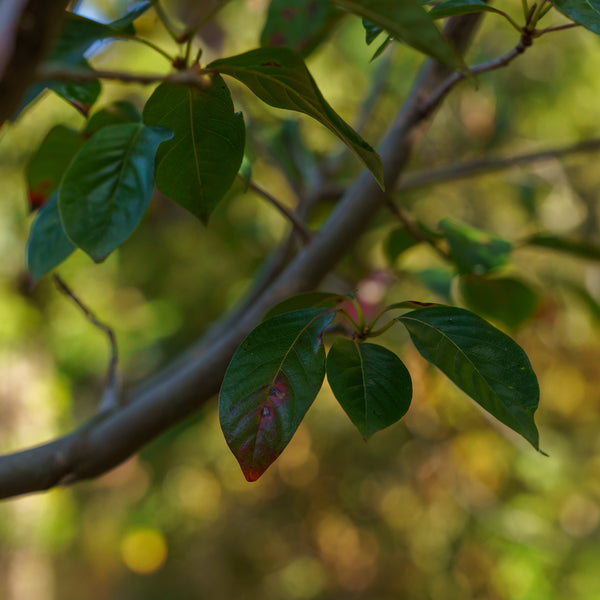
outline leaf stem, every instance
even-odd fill
[[[364,332],[360,327],[345,310],[339,308],[336,312],[344,318],[352,327],[357,333],[358,335],[362,335]]]
[[[81,311],[89,322],[104,333],[108,339],[110,347],[110,358],[107,372],[105,390],[98,409],[99,414],[119,406],[119,388],[118,363],[118,349],[115,335],[113,330],[106,324],[98,320],[93,313],[73,291],[58,274],[53,274],[53,279],[59,291],[71,299]]]
[[[257,184],[251,179],[247,184],[250,189],[251,189],[261,196],[275,207],[286,219],[290,221],[296,232],[304,244],[308,243],[312,239],[313,235],[312,233],[293,211],[290,210],[286,207],[276,198],[266,190]]]
[[[144,38],[141,38],[135,35],[120,34],[113,37],[116,39],[126,40],[140,43],[152,49],[158,53],[166,59],[171,63],[172,63],[175,58],[160,47],[152,42]]]

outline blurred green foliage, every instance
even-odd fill
[[[325,387],[289,447],[258,483],[247,484],[219,429],[215,404],[156,440],[137,457],[96,481],[0,504],[0,598],[9,600],[142,599],[285,599],[584,600],[600,597],[600,435],[600,348],[597,323],[578,297],[555,284],[564,278],[597,299],[600,288],[599,265],[538,248],[514,249],[511,268],[535,284],[543,300],[534,318],[516,334],[538,373],[542,393],[538,421],[545,458],[489,422],[471,401],[425,364],[398,329],[385,339],[401,353],[414,379],[414,402],[403,420],[365,443]],[[247,289],[261,262],[288,228],[279,213],[238,184],[216,211],[208,228],[157,195],[143,223],[123,247],[98,266],[78,251],[59,269],[63,277],[117,334],[127,385],[134,385],[192,342]],[[8,452],[64,433],[93,413],[102,389],[108,350],[105,340],[46,279],[32,289],[24,270],[24,248],[30,223],[23,174],[27,161],[52,126],[84,124],[77,111],[50,93],[0,132],[0,257],[0,449]],[[454,91],[425,136],[413,164],[417,168],[488,155],[508,154],[594,136],[600,121],[600,49],[594,35],[577,29],[542,38],[509,68],[482,76]],[[416,219],[433,229],[444,217],[460,220],[513,241],[543,230],[598,238],[597,156],[582,155],[402,194],[402,203]],[[364,43],[360,19],[344,20],[329,42],[312,53],[308,63],[327,100],[351,122],[378,67]],[[257,46],[264,16],[262,0],[234,0],[204,32],[206,61]],[[235,103],[253,132],[254,177],[283,201],[293,198],[285,178],[260,150],[264,128],[275,128],[283,113],[270,110],[234,84]],[[373,141],[383,132],[408,89],[421,58],[406,47],[392,45],[378,61],[389,60],[390,75],[364,132]],[[418,280],[419,271],[444,266],[430,247],[409,248],[394,262],[388,301],[440,299]],[[386,237],[396,225],[385,213],[342,264],[339,273],[354,285],[377,269],[390,269],[385,252]],[[118,41],[92,58],[94,65],[156,71],[167,67],[148,50]],[[468,57],[470,63],[497,56],[515,43],[513,30],[492,15],[485,22]],[[123,97],[141,107],[150,89],[106,83],[96,109]],[[303,117],[299,132],[318,155],[336,150],[335,139]],[[144,35],[167,46],[171,43],[150,12],[139,21]],[[122,12],[124,2],[98,2],[109,20]],[[357,164],[348,162],[349,178]],[[508,5],[518,15],[518,1]]]

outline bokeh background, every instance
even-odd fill
[[[401,331],[392,330],[384,340],[402,356],[413,376],[413,405],[404,420],[364,442],[325,386],[287,450],[257,483],[246,483],[219,430],[215,401],[115,470],[95,481],[0,503],[0,597],[4,600],[277,599],[586,600],[600,597],[600,278],[599,264],[545,250],[519,247],[519,240],[540,230],[598,241],[598,154],[588,153],[407,192],[400,199],[413,216],[432,228],[449,215],[502,236],[517,243],[508,272],[528,281],[540,298],[536,314],[513,334],[531,357],[542,391],[537,420],[546,457],[489,420],[477,406],[422,360]],[[271,206],[236,184],[206,227],[158,195],[137,232],[101,266],[77,251],[58,271],[82,299],[117,333],[126,385],[131,387],[169,361],[242,296],[266,255],[288,231],[288,225]],[[52,125],[83,126],[83,116],[50,92],[0,133],[0,450],[11,451],[56,437],[93,415],[101,393],[108,356],[107,341],[46,278],[33,288],[24,269],[24,250],[30,223],[22,169]],[[437,115],[414,158],[414,169],[540,149],[598,136],[600,117],[600,43],[596,36],[579,28],[543,37],[512,66],[460,86]],[[307,62],[329,103],[350,122],[356,122],[365,91],[378,86],[363,135],[375,143],[393,116],[423,58],[413,51],[396,44],[371,64],[373,47],[365,47],[360,19],[345,19]],[[384,213],[340,267],[337,279],[389,300],[441,300],[414,274],[425,269],[448,270],[430,248],[413,248],[391,263],[385,251],[388,234],[398,225]],[[255,180],[293,208],[295,197],[281,170],[262,148],[275,139],[289,113],[268,109],[239,86],[231,84],[236,104],[246,115]],[[202,33],[203,61],[256,47],[265,16],[265,0],[233,0]],[[166,72],[168,64],[146,47],[120,41],[98,49],[91,60],[96,67]],[[517,43],[515,31],[494,15],[487,18],[469,55],[469,63],[496,57]],[[317,124],[301,118],[298,132],[318,161],[340,151],[334,138]],[[151,88],[107,83],[95,110],[123,98],[141,107]],[[90,15],[109,21],[123,13],[127,2],[100,0],[79,5]],[[174,51],[173,44],[150,11],[137,24],[139,34]],[[519,16],[520,2],[505,2],[510,13]],[[358,166],[349,159],[344,177],[350,178]]]

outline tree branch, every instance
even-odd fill
[[[549,149],[533,153],[520,154],[512,157],[484,159],[466,162],[461,164],[453,164],[437,168],[412,172],[403,177],[396,187],[396,191],[406,191],[439,183],[448,182],[525,165],[554,159],[574,154],[594,152],[600,150],[600,138],[593,138],[578,143]]]
[[[59,30],[68,0],[3,0],[0,4],[0,125],[15,114],[27,89],[35,79],[35,71],[49,49]]]
[[[133,393],[128,404],[93,420],[67,436],[39,447],[5,456],[0,459],[0,498],[49,488],[59,484],[95,477],[116,466],[172,425],[196,411],[217,393],[227,366],[236,348],[273,304],[295,293],[314,288],[337,263],[367,228],[372,218],[383,205],[384,194],[368,172],[363,171],[342,197],[319,232],[298,254],[267,289],[241,314],[237,312],[214,327],[205,338],[186,352],[171,365]],[[425,127],[425,121],[435,107],[432,98],[437,97],[439,103],[445,95],[436,94],[439,87],[448,78],[448,70],[444,66],[428,61],[417,78],[411,94],[380,147],[387,189],[393,189]],[[480,18],[476,14],[450,20],[447,26],[447,37],[460,49],[465,49]]]

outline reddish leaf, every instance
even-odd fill
[[[312,308],[279,315],[262,323],[252,331],[236,352],[225,375],[219,398],[219,413],[221,425],[227,442],[238,461],[247,480],[256,481],[279,455],[288,444],[321,387],[325,372],[325,353],[321,337],[323,330],[333,319],[335,311],[331,309]]]

